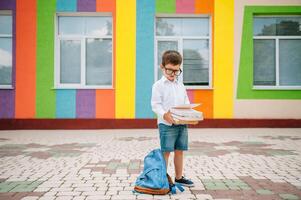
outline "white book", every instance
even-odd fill
[[[193,109],[179,109],[171,108],[170,111],[171,113],[179,116],[194,117],[202,117],[202,113]]]
[[[190,117],[180,116],[172,114],[172,117],[175,119],[181,120],[194,121],[199,121],[203,120],[203,116],[199,117]]]
[[[196,124],[200,121],[203,120],[203,113],[193,109],[194,108],[202,104],[185,104],[183,105],[179,105],[171,108],[170,111],[173,117],[177,124]]]

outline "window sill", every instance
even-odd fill
[[[253,86],[253,88],[251,89],[256,90],[301,90],[301,86]]]
[[[2,89],[5,90],[11,90],[15,88],[11,86],[1,85],[0,86],[1,91]]]
[[[52,89],[54,90],[58,90],[73,89],[81,89],[79,90],[86,89],[114,89],[114,87],[112,86],[98,86],[100,87],[93,86],[87,86],[83,87],[73,86],[61,86],[57,87],[53,87]]]
[[[185,86],[186,89],[193,90],[213,90],[213,87],[209,86]]]

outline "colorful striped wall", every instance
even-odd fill
[[[277,99],[285,97],[289,99],[300,99],[300,92],[282,91],[252,91],[249,84],[252,77],[251,72],[252,64],[249,59],[251,43],[250,39],[252,14],[261,11],[258,7],[246,8],[243,29],[241,55],[235,55],[233,50],[235,41],[234,34],[234,0],[225,1],[209,0],[26,0],[0,0],[0,10],[11,10],[13,15],[13,67],[12,71],[13,89],[0,89],[0,118],[35,119],[76,119],[139,119],[156,118],[150,107],[151,91],[154,80],[154,48],[155,32],[154,28],[155,18],[157,14],[184,15],[205,15],[211,17],[212,67],[212,89],[188,89],[188,95],[191,102],[203,104],[198,109],[203,112],[206,118],[233,118],[234,104],[237,99],[261,99],[272,98]],[[56,89],[54,85],[55,75],[55,15],[61,12],[98,12],[112,15],[113,23],[113,88],[107,89]],[[237,83],[237,98],[235,95],[234,59],[240,56],[240,68]],[[279,12],[279,8],[271,8],[271,11]]]
[[[151,89],[153,83],[154,63],[154,18],[157,13],[184,14],[204,14],[213,16],[214,4],[213,0],[138,0],[123,1],[109,0],[31,0],[27,1],[17,0],[1,0],[0,9],[5,10],[12,10],[14,14],[14,45],[13,84],[14,90],[0,90],[0,118],[131,118],[154,118],[155,116],[150,107]],[[113,89],[54,89],[55,37],[55,16],[56,12],[103,12],[112,14],[114,24],[113,31],[113,43],[114,47],[113,54]],[[191,102],[203,102],[201,109],[205,114],[206,118],[213,118],[213,90],[189,90],[188,94]]]

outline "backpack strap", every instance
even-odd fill
[[[182,192],[185,190],[182,185],[178,183],[174,183],[175,187],[176,187]]]
[[[170,191],[172,194],[176,194],[176,189],[180,190],[181,193],[182,191],[183,193],[184,189],[181,185],[182,184],[176,183],[172,184],[170,186]]]
[[[174,184],[170,186],[170,191],[172,194],[176,194],[176,186]]]

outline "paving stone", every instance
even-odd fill
[[[78,196],[83,192],[78,192],[72,191],[70,192],[59,192],[58,191],[57,196]]]
[[[279,194],[279,195],[282,199],[289,200],[296,200],[301,199],[299,197],[293,194]]]
[[[87,196],[76,196],[75,198],[74,196],[72,200],[85,200]]]
[[[25,197],[24,197],[20,200],[36,200],[40,198],[37,196],[27,196]]]
[[[89,196],[104,196],[106,192],[107,191],[93,191],[91,192],[84,192],[80,195]]]
[[[136,195],[132,195],[134,194],[130,195],[114,195],[110,198],[113,200],[117,199],[116,200],[118,199],[119,200],[127,200],[136,199]]]
[[[43,196],[38,199],[40,200],[53,200],[57,197],[55,196]]]
[[[137,194],[136,197],[137,199],[142,200],[144,199],[147,200],[160,198],[161,199],[170,199],[169,195],[156,195],[142,194]]]
[[[259,194],[266,195],[274,194],[275,193],[269,190],[266,190],[262,189],[261,190],[257,190],[255,191]]]
[[[73,190],[73,188],[53,188],[48,191],[52,192],[69,192]]]
[[[197,194],[196,197],[197,199],[204,200],[212,200],[213,199],[211,195],[205,194]]]
[[[86,196],[88,197],[84,200],[106,200],[111,199],[111,196],[104,196],[94,195],[96,196],[91,195],[90,196]]]
[[[56,200],[72,200],[73,198],[73,196],[60,196],[55,199]]]
[[[72,191],[81,192],[91,192],[96,191],[96,187],[77,187]]]

